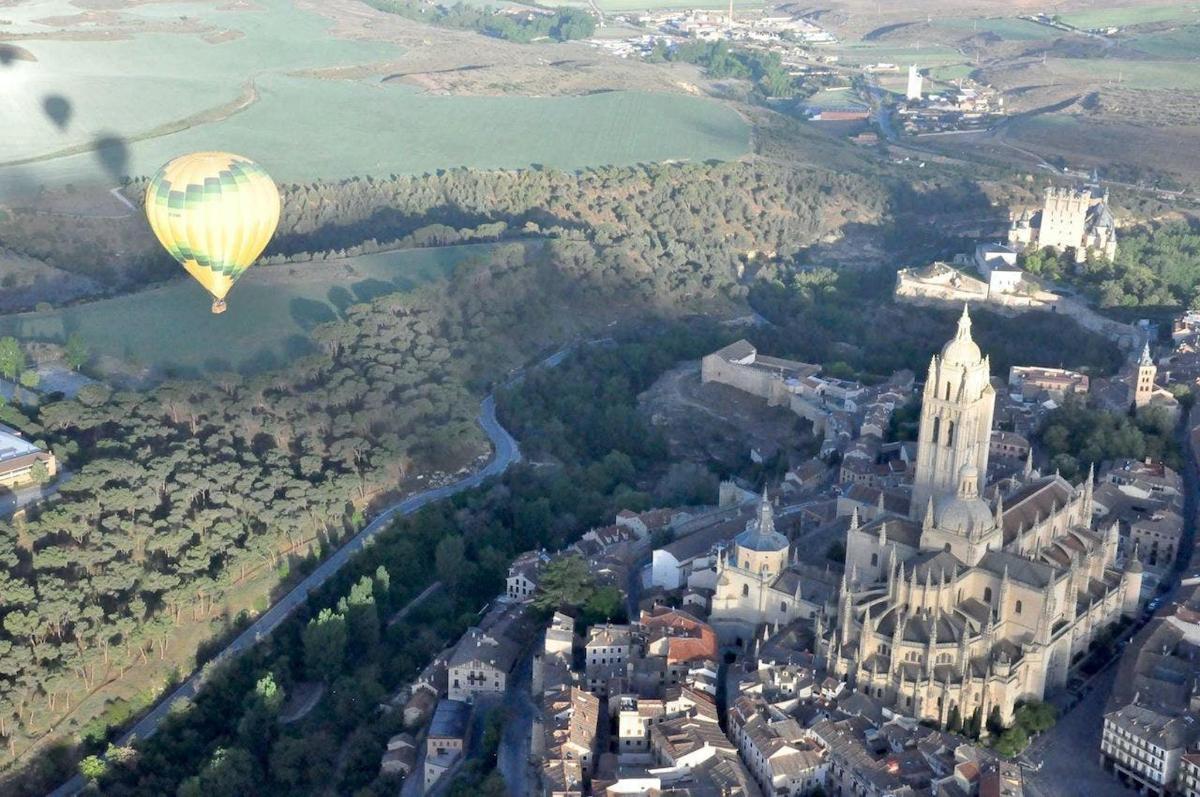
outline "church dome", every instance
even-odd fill
[[[772,508],[765,494],[760,502],[756,518],[748,522],[746,529],[735,537],[735,544],[741,549],[759,552],[770,552],[787,551],[789,543],[786,537],[775,530]]]
[[[973,365],[982,361],[982,353],[970,334],[971,323],[966,305],[958,322],[956,336],[946,343],[941,352],[942,364]]]

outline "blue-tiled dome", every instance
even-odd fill
[[[771,505],[764,495],[760,502],[757,516],[748,523],[746,529],[735,538],[736,545],[740,548],[760,552],[771,552],[784,551],[790,546],[786,537],[775,530]]]

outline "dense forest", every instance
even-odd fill
[[[192,705],[177,712],[155,738],[133,750],[110,750],[107,763],[87,758],[84,768],[112,795],[211,794],[395,794],[395,778],[379,777],[379,758],[390,735],[404,729],[399,710],[383,711],[378,705],[472,622],[479,607],[501,590],[508,562],[516,553],[534,547],[559,548],[589,528],[608,523],[621,508],[644,509],[669,471],[663,444],[636,411],[637,393],[680,358],[693,358],[728,339],[729,332],[709,322],[662,323],[621,336],[609,345],[581,349],[556,368],[540,370],[498,394],[503,421],[517,430],[531,459],[556,462],[554,467],[519,466],[492,482],[396,522],[262,646],[221,667]],[[467,768],[449,793],[459,795],[504,794],[494,763],[494,750]],[[277,721],[283,701],[303,683],[323,684],[327,694],[304,722],[280,726]],[[584,622],[618,614],[609,590],[575,590],[555,604],[573,604]],[[396,611],[435,580],[444,587],[399,622],[388,622]],[[105,750],[102,739],[88,749]]]
[[[460,2],[450,5],[435,4],[424,0],[365,0],[372,8],[430,24],[477,31],[484,34],[516,42],[527,43],[541,40],[560,42],[591,37],[596,27],[596,18],[582,9],[541,7],[531,3],[518,13],[482,5]]]
[[[344,181],[280,186],[284,206],[278,232],[262,263],[335,258],[394,248],[443,245],[471,241],[548,238],[575,245],[580,256],[595,257],[595,250],[605,250],[608,258],[596,267],[632,282],[642,292],[695,295],[733,287],[750,252],[787,258],[847,229],[875,235],[898,256],[905,256],[904,245],[919,236],[915,225],[900,221],[907,214],[989,206],[987,197],[965,179],[926,179],[918,187],[901,180],[866,176],[846,170],[813,169],[756,160],[721,164],[668,164],[593,169],[575,173],[536,169],[486,172],[458,169],[428,175],[349,179]],[[16,210],[0,218],[0,240],[13,250],[121,288],[177,277],[179,268],[161,249],[140,218],[125,222],[82,218],[66,229],[53,216]],[[139,179],[124,189],[131,200],[139,203],[147,182]],[[114,273],[112,263],[123,263],[124,271]]]
[[[953,336],[959,311],[948,308],[919,308],[889,301],[895,275],[890,270],[837,272],[827,268],[801,269],[781,268],[755,282],[749,290],[748,303],[772,325],[756,329],[750,336],[763,351],[820,364],[832,375],[872,382],[881,381],[899,369],[910,369],[921,378],[935,347]],[[1097,373],[1113,373],[1123,361],[1119,348],[1103,336],[1080,328],[1073,320],[1051,313],[1028,313],[1013,319],[976,307],[972,309],[972,332],[981,349],[989,355],[993,374],[1005,377],[1012,364],[1080,368]]]
[[[1078,264],[1068,255],[1057,255],[1048,249],[1033,253],[1024,258],[1024,266],[1032,273],[1079,287],[1095,304],[1105,308],[1134,307],[1200,308],[1200,223],[1185,221],[1175,221],[1155,226],[1140,228],[1120,234],[1116,259],[1089,257],[1085,263]]]
[[[314,249],[336,240],[364,240],[367,230],[402,231],[403,222],[454,197],[459,212],[487,216],[557,214],[589,232],[580,239],[553,235],[545,245],[500,247],[487,262],[460,267],[449,282],[348,307],[340,319],[313,329],[316,352],[279,371],[248,378],[227,372],[192,381],[171,381],[143,394],[89,387],[75,399],[48,404],[19,425],[52,447],[76,474],[41,515],[0,527],[5,603],[0,640],[0,733],[11,757],[45,734],[55,737],[81,698],[172,650],[176,640],[219,629],[227,597],[250,572],[278,568],[312,548],[334,543],[360,525],[369,500],[416,471],[457,468],[478,453],[481,441],[473,419],[485,384],[545,345],[562,340],[584,326],[677,309],[745,292],[738,282],[742,254],[761,234],[779,242],[811,239],[834,190],[824,178],[770,179],[746,165],[596,172],[589,194],[560,198],[556,190],[578,186],[582,177],[529,172],[511,176],[458,174],[386,183],[359,181],[292,203],[291,242],[299,248],[306,227]],[[400,225],[386,221],[401,184]],[[478,193],[470,201],[460,190],[473,180]],[[704,225],[694,215],[703,205],[711,212]],[[420,199],[411,196],[417,183],[430,190]],[[103,721],[84,735],[104,736]],[[724,231],[752,224],[736,238]]]

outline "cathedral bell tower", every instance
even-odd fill
[[[986,477],[995,395],[990,383],[990,364],[971,337],[971,321],[965,304],[955,335],[931,360],[923,394],[918,439],[917,462],[910,513],[913,520],[921,521],[930,499],[958,491],[960,474],[965,466],[971,466],[980,482]]]

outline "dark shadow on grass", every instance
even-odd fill
[[[289,303],[289,310],[294,321],[307,333],[319,325],[337,320],[337,315],[329,304],[315,300],[298,297],[292,299]]]

